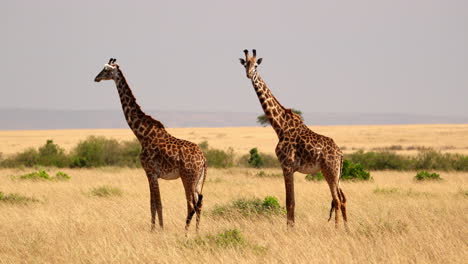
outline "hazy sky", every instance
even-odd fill
[[[5,0],[0,2],[0,71],[1,85],[0,108],[105,109],[120,109],[120,104],[114,82],[94,83],[93,79],[110,57],[116,57],[143,109],[197,111],[261,112],[258,100],[238,58],[243,56],[242,50],[256,48],[258,55],[264,59],[258,70],[270,88],[283,105],[311,112],[419,113],[423,114],[468,115],[468,1],[395,0],[389,1],[364,0],[360,1],[255,1],[115,1],[33,1]]]

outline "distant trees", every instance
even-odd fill
[[[258,123],[263,126],[265,126],[269,125],[269,122],[265,114],[264,114],[257,117],[257,123]],[[304,120],[302,115],[302,111],[292,108],[291,111],[299,115],[302,120]]]

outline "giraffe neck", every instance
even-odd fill
[[[261,105],[267,118],[278,136],[281,134],[285,125],[285,118],[284,120],[286,110],[273,95],[270,90],[265,83],[258,73],[259,72],[255,72],[251,78],[253,86],[259,99]]]
[[[116,84],[120,99],[125,118],[129,126],[140,142],[145,138],[152,136],[154,134],[149,132],[155,127],[161,129],[165,132],[164,126],[160,122],[145,114],[141,109],[141,108],[136,101],[136,99],[131,90],[123,74],[119,68],[117,76],[114,79]]]

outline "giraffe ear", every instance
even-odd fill
[[[245,60],[241,58],[239,58],[241,64],[244,65],[245,65]]]
[[[260,65],[262,61],[262,58],[259,58],[257,61],[257,65]]]

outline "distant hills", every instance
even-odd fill
[[[128,128],[121,110],[59,110],[37,109],[0,109],[0,130],[67,129],[120,128]],[[307,125],[367,125],[398,124],[447,124],[468,123],[468,116],[455,116],[385,113],[372,114],[366,113],[303,113]],[[154,110],[150,110],[145,112],[163,123],[167,127],[225,127],[248,126],[258,126],[256,119],[261,113],[212,112],[159,111]]]

